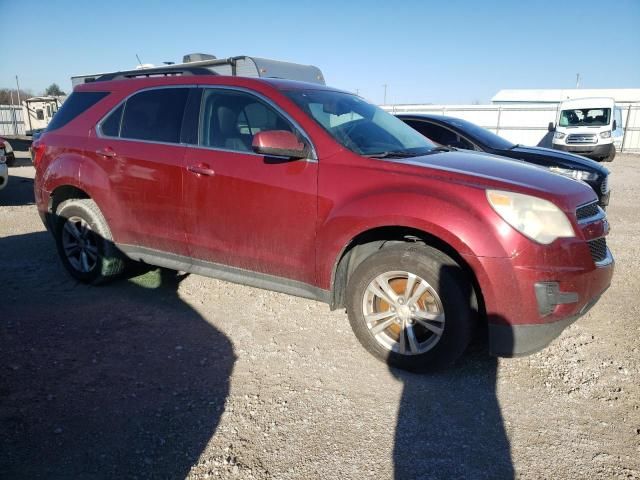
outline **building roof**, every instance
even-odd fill
[[[610,89],[592,89],[575,88],[571,89],[505,89],[501,90],[491,99],[492,103],[526,103],[530,102],[545,103],[558,103],[567,99],[597,97],[605,97],[612,98],[618,103],[640,103],[640,88]]]

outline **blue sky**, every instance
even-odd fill
[[[15,74],[19,75],[21,87],[39,93],[53,81],[69,91],[71,75],[134,68],[137,53],[143,62],[159,64],[163,61],[180,61],[184,53],[203,52],[222,57],[242,54],[312,64],[321,68],[329,85],[358,92],[376,104],[383,101],[383,85],[388,84],[388,103],[486,103],[501,88],[572,88],[579,71],[583,88],[640,88],[640,0],[584,1],[387,1],[377,2],[343,1],[192,1],[56,1],[0,0],[0,14],[4,20],[0,35],[0,88],[15,87]]]

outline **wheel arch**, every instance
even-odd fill
[[[481,288],[474,270],[461,254],[450,243],[431,233],[413,227],[401,226],[380,226],[363,231],[352,238],[343,248],[334,263],[331,279],[330,302],[330,309],[334,310],[345,306],[346,289],[350,276],[360,263],[377,251],[393,244],[411,242],[420,243],[435,248],[453,259],[468,277],[472,285],[473,301],[475,307],[481,318],[485,317],[484,301]]]

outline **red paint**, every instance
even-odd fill
[[[300,142],[294,134],[288,131],[278,130],[272,131],[264,131],[256,133],[253,137],[252,143],[252,147],[254,151],[258,152],[266,150],[269,151],[280,150],[282,151],[303,152],[305,148],[304,143]]]
[[[51,193],[60,186],[73,185],[93,197],[107,218],[116,243],[142,246],[304,282],[326,290],[331,289],[334,270],[342,252],[355,236],[376,227],[400,226],[413,228],[444,241],[462,257],[477,277],[490,319],[517,324],[542,323],[575,313],[609,285],[614,265],[596,269],[585,241],[609,232],[603,221],[583,228],[575,220],[575,207],[597,199],[590,187],[534,167],[473,153],[449,152],[414,159],[389,161],[358,156],[340,145],[283,94],[281,90],[307,87],[296,83],[221,76],[194,76],[141,79],[84,84],[75,91],[111,91],[110,95],[65,126],[42,136],[35,186],[38,209],[45,214]],[[218,85],[239,87],[267,98],[286,112],[308,135],[318,156],[318,162],[305,159],[275,162],[262,155],[180,145],[171,145],[98,138],[93,126],[123,99],[141,88],[168,85]],[[485,192],[489,188],[513,191],[549,199],[567,213],[576,231],[576,238],[560,239],[547,246],[536,244],[509,227],[489,206]],[[532,283],[549,280],[560,282],[561,290],[579,293],[579,304],[561,305],[551,317],[538,317]],[[255,135],[252,145],[299,149],[299,142],[293,135],[273,130]]]

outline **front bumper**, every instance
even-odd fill
[[[489,324],[489,341],[491,353],[496,356],[509,357],[525,356],[541,350],[547,346],[563,332],[566,328],[585,314],[596,304],[601,295],[598,295],[584,306],[579,313],[551,323],[539,324],[511,325]]]
[[[592,158],[605,158],[613,154],[616,150],[612,142],[608,144],[578,145],[578,144],[567,145],[563,144],[552,144],[553,148],[559,150],[568,152]]]
[[[547,247],[537,246],[512,258],[477,258],[481,265],[481,272],[478,278],[483,295],[488,322],[490,352],[496,356],[512,357],[530,354],[542,349],[557,337],[569,325],[587,312],[598,300],[610,284],[614,269],[614,262],[609,250],[607,260],[595,265],[586,241],[577,239],[560,239],[552,246]],[[552,284],[556,286],[556,300],[546,302],[541,299],[540,290],[535,288],[541,285]]]

